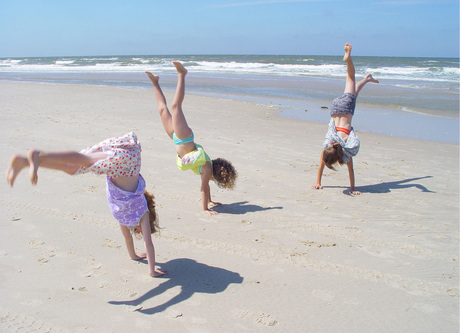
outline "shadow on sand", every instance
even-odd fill
[[[136,311],[149,315],[161,312],[172,306],[188,299],[196,293],[201,293],[216,294],[224,291],[231,283],[242,284],[243,278],[237,273],[220,268],[214,267],[199,263],[190,259],[182,258],[180,259],[175,259],[160,265],[162,270],[168,271],[167,275],[156,279],[167,279],[156,287],[137,298],[132,300],[118,301],[109,301],[108,304],[119,305],[127,305],[138,306],[151,299],[175,287],[180,287],[180,293],[164,303],[150,308],[142,308]]]
[[[250,202],[246,201],[240,201],[242,202],[238,202],[230,204],[225,204],[212,208],[222,214],[228,214],[241,215],[252,212],[257,212],[275,209],[283,209],[283,207],[264,207],[256,205],[248,204]]]
[[[422,179],[432,178],[432,176],[425,176],[421,177],[407,179],[398,181],[388,182],[384,182],[376,184],[371,185],[367,185],[356,187],[356,190],[365,193],[389,193],[393,190],[407,189],[408,188],[414,187],[421,190],[422,192],[437,193],[428,189],[423,185],[419,183],[413,183]],[[337,186],[324,186],[324,188],[344,188]],[[344,190],[344,194],[349,194],[349,189]]]

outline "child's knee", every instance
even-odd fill
[[[179,103],[175,102],[173,102],[171,106],[171,108],[173,112],[173,113],[179,111],[181,111],[181,105]]]
[[[169,111],[166,105],[160,105],[158,108],[160,116],[161,115],[169,113]]]

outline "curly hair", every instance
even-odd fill
[[[238,174],[231,162],[221,158],[217,158],[212,161],[213,172],[213,176],[215,180],[219,183],[220,187],[227,189],[233,189],[235,185],[236,180],[238,176]]]
[[[159,225],[155,207],[154,195],[146,190],[145,189],[144,194],[145,198],[147,202],[149,213],[149,218],[151,233],[152,234],[158,231],[159,231]]]
[[[339,143],[335,143],[331,146],[329,146],[324,149],[323,154],[323,160],[325,164],[329,169],[336,170],[333,166],[334,164],[339,163],[339,165],[343,165],[344,164],[343,159],[343,152],[342,147]]]

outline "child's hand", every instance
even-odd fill
[[[136,253],[136,257],[130,259],[135,260],[141,260],[147,258],[147,257],[146,253]]]
[[[157,277],[162,276],[167,274],[167,272],[163,270],[156,268],[155,268],[154,272],[149,274],[152,277]]]
[[[315,184],[317,185],[313,185],[312,188],[313,189],[322,189],[323,188],[321,184]]]

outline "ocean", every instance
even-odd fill
[[[0,80],[43,82],[47,83],[113,86],[129,89],[151,89],[151,85],[144,72],[148,70],[160,76],[161,84],[165,91],[173,91],[175,87],[176,73],[171,61],[179,59],[189,71],[186,90],[189,93],[248,101],[267,105],[278,109],[280,116],[306,121],[326,123],[330,120],[327,108],[332,100],[343,92],[346,69],[341,56],[233,55],[163,55],[159,56],[110,56],[0,58]],[[458,58],[426,58],[353,56],[358,81],[370,72],[381,84],[368,83],[359,96],[353,125],[358,132],[370,132],[392,136],[439,142],[459,143],[459,103],[460,71]]]

